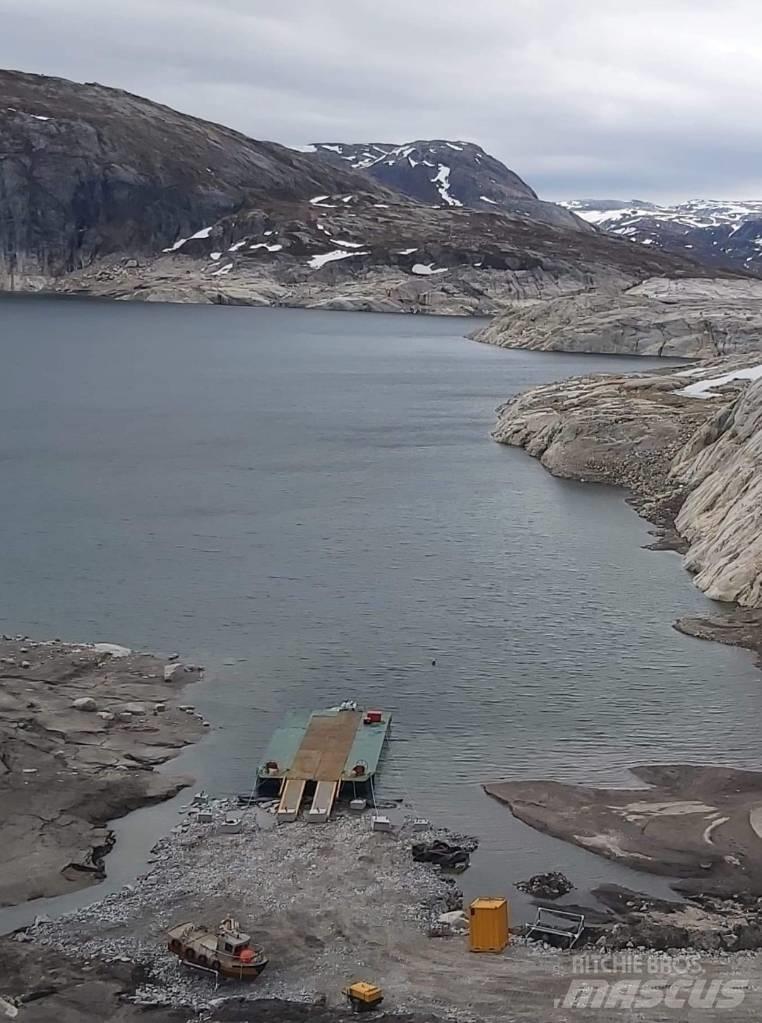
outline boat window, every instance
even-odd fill
[[[224,947],[225,951],[229,953],[233,953],[234,951],[234,947],[231,943],[227,942],[225,942],[225,946]]]

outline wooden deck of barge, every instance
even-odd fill
[[[391,720],[390,715],[380,712],[332,709],[313,713],[292,713],[273,735],[258,773],[258,786],[279,786],[280,801],[277,819],[290,822],[298,816],[308,785],[315,784],[314,793],[307,820],[326,821],[343,784],[351,782],[356,785],[370,782],[375,774]]]

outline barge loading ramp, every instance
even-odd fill
[[[263,763],[258,772],[258,784],[280,782],[280,800],[276,818],[282,822],[294,821],[298,816],[308,783],[314,783],[315,788],[307,819],[314,822],[326,821],[343,784],[351,782],[356,785],[370,782],[375,773],[391,720],[390,715],[383,712],[333,709],[309,714],[292,713],[273,735]]]

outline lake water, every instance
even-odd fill
[[[208,665],[207,681],[187,696],[216,726],[212,734],[178,761],[210,792],[248,792],[265,741],[286,709],[328,706],[348,697],[392,711],[395,727],[379,786],[381,796],[404,798],[416,812],[483,840],[465,887],[509,891],[513,881],[542,869],[563,869],[582,884],[611,879],[659,888],[657,883],[531,831],[482,794],[480,782],[535,777],[622,783],[630,763],[692,760],[759,766],[760,675],[744,652],[683,637],[670,627],[675,617],[709,608],[674,554],[643,551],[649,532],[618,491],[554,479],[524,453],[489,440],[496,405],[518,390],[582,372],[647,368],[646,360],[496,350],[463,339],[475,321],[284,310],[148,305],[42,299],[0,300],[0,518],[0,631],[124,644],[169,653]],[[111,875],[129,874],[129,838],[111,858]],[[161,821],[155,809],[129,818],[133,834],[142,821]]]

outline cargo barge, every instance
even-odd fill
[[[360,711],[354,702],[347,702],[336,708],[313,712],[291,712],[273,735],[257,774],[257,792],[279,797],[277,815],[278,821],[287,822],[296,820],[306,796],[312,799],[306,815],[307,820],[318,822],[327,820],[338,797],[347,793],[351,796],[373,792],[373,781],[390,728],[391,714],[377,710]]]

